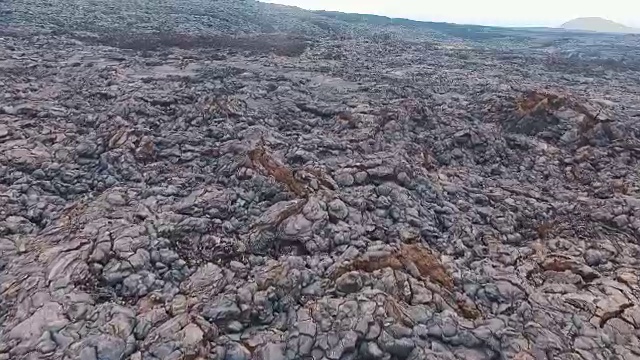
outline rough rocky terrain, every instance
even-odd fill
[[[341,359],[640,359],[640,245],[640,186],[638,168],[640,153],[640,37],[591,35],[539,30],[531,31],[421,23],[330,13],[318,13],[245,1],[4,1],[0,1],[0,348],[0,359],[216,359],[220,360]]]

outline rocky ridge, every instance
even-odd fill
[[[251,2],[194,2],[1,2],[5,20],[0,28],[0,200],[0,359],[388,359],[637,359],[640,355],[638,269],[640,222],[638,167],[640,129],[638,39],[606,37],[590,47],[593,37],[488,31],[492,36],[459,36],[459,29],[425,29],[404,25],[359,23],[321,14]],[[523,38],[540,46],[527,49],[516,45]],[[173,29],[155,28],[163,22]]]

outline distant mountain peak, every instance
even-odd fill
[[[580,17],[567,22],[561,25],[560,27],[566,29],[573,30],[615,33],[640,33],[640,29],[633,28],[610,20],[599,17]]]

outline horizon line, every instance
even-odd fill
[[[640,25],[633,24],[629,25],[624,22],[613,20],[599,16],[578,16],[556,22],[536,23],[514,23],[506,21],[482,21],[478,22],[461,20],[457,21],[444,19],[433,19],[418,17],[414,17],[407,15],[395,15],[372,12],[352,12],[340,10],[321,8],[309,8],[296,5],[283,4],[275,0],[256,0],[260,2],[293,7],[304,10],[311,11],[318,11],[335,12],[347,14],[368,15],[379,16],[394,19],[401,19],[422,22],[443,23],[461,25],[470,25],[492,27],[517,28],[538,28],[561,29],[563,24],[577,19],[588,18],[597,18],[613,22],[636,30]]]

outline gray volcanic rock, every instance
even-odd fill
[[[635,359],[640,352],[636,328],[639,321],[638,264],[640,225],[639,137],[640,45],[638,38],[596,34],[490,28],[419,22],[364,15],[317,12],[247,1],[54,1],[0,1],[0,43],[0,309],[0,359],[569,359]]]

